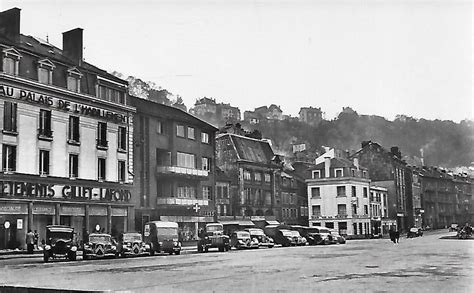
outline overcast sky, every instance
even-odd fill
[[[23,34],[46,38],[55,46],[62,48],[62,32],[78,27],[84,28],[85,60],[108,71],[116,71],[151,81],[182,97],[188,107],[193,106],[197,98],[207,96],[239,107],[242,112],[262,105],[279,104],[285,114],[296,116],[300,107],[320,107],[328,119],[334,118],[345,106],[350,106],[360,114],[371,114],[383,116],[391,120],[399,113],[418,118],[452,120],[473,119],[473,82],[472,19],[473,9],[471,1],[356,0],[352,1],[320,0],[256,1],[142,0],[118,1],[0,0],[1,11],[14,7],[21,8],[21,30]]]

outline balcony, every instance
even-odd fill
[[[184,175],[196,177],[208,177],[210,171],[197,169],[183,167],[173,166],[157,166],[157,170],[156,168],[158,174],[169,174]]]
[[[207,206],[209,205],[209,200],[200,199],[196,199],[176,198],[157,198],[157,205],[184,205],[188,206],[192,205]]]

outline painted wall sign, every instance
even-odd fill
[[[27,214],[28,212],[28,210],[27,205],[17,204],[8,204],[2,203],[0,206],[0,214]]]
[[[128,116],[123,114],[118,113],[99,108],[73,102],[42,94],[3,85],[0,85],[0,96],[3,96],[20,100],[33,104],[50,107],[54,107],[60,110],[86,116],[108,120],[117,123],[125,124],[128,123]]]
[[[49,205],[34,205],[32,210],[32,214],[49,215],[55,215],[55,206]]]
[[[112,208],[112,216],[117,216],[126,217],[128,215],[128,211],[127,209],[119,208]]]
[[[93,201],[93,200],[109,202],[130,202],[131,194],[130,190],[124,189],[105,188],[68,185],[60,185],[13,181],[0,181],[0,197],[39,198],[44,198],[48,199],[59,198],[70,200],[85,201]]]
[[[81,216],[85,216],[85,208],[82,206],[61,206],[60,209],[60,214],[62,215]]]
[[[89,209],[89,216],[107,216],[107,208],[103,206],[90,206]]]

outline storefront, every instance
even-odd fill
[[[35,176],[21,175],[7,175],[16,179],[4,178],[0,179],[0,249],[25,248],[25,237],[28,230],[37,231],[39,245],[45,238],[45,229],[47,225],[65,225],[73,227],[78,241],[83,240],[84,234],[93,232],[96,226],[100,227],[101,232],[117,234],[128,230],[129,224],[133,220],[128,218],[132,211],[132,206],[129,202],[131,194],[128,185],[109,183],[92,182],[83,180],[75,180],[73,186],[68,179],[57,179],[55,183],[52,178],[41,178],[41,183],[38,182],[39,178]],[[17,177],[23,177],[21,181]]]

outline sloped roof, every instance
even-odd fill
[[[357,168],[353,163],[353,161],[343,158],[339,157],[335,157],[330,160],[330,168]],[[317,170],[324,169],[325,167],[325,163],[323,162],[309,169],[312,170]],[[363,169],[366,170],[368,169],[364,167],[359,165],[359,169]]]
[[[250,138],[232,134],[229,134],[237,152],[238,159],[252,162],[266,164],[270,164],[275,155],[269,143],[265,141]]]

